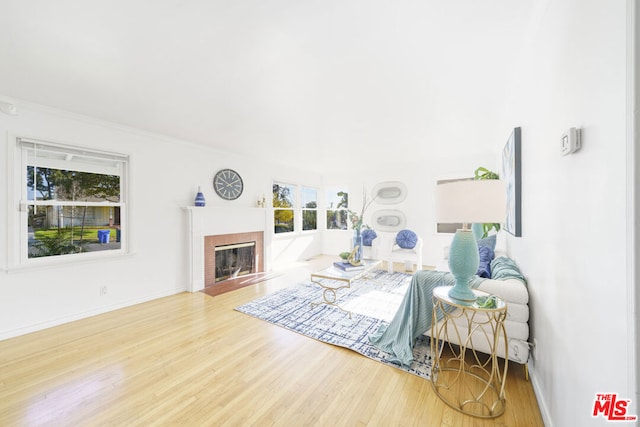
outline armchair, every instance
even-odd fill
[[[363,239],[363,243],[362,254],[363,259],[377,259],[376,253],[373,248],[373,243],[377,237],[376,231],[372,229],[364,229],[361,233]]]
[[[413,264],[416,263],[416,271],[422,270],[422,258],[423,240],[412,231],[406,229],[396,233],[391,233],[383,232],[379,233],[377,238],[372,243],[372,251],[375,256],[387,262],[389,273],[393,272],[393,262],[405,262],[405,271],[413,271]]]

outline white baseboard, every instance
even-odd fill
[[[63,324],[82,319],[112,311],[164,297],[183,292],[185,292],[185,288],[175,288],[173,289],[131,300],[126,301],[111,305],[104,306],[93,310],[81,312],[51,320],[44,322],[40,322],[14,329],[4,331],[0,331],[0,341],[38,331]]]
[[[541,388],[540,382],[535,367],[535,361],[531,356],[528,363],[529,372],[529,376],[538,404],[545,427],[553,427],[553,423],[546,403],[547,401]]]

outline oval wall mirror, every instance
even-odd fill
[[[405,228],[406,220],[406,216],[402,211],[393,209],[386,209],[384,210],[380,210],[373,213],[373,229],[380,231],[398,231]]]
[[[378,204],[394,204],[402,202],[406,198],[407,192],[406,186],[404,183],[397,181],[390,181],[386,182],[381,182],[374,187],[372,191],[372,196]]]

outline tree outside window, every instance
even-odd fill
[[[344,189],[332,189],[327,190],[326,225],[327,229],[347,230],[348,207],[348,191]]]
[[[287,184],[273,183],[273,200],[272,200],[274,211],[274,234],[293,232],[294,230],[294,215],[296,186]]]
[[[303,227],[303,231],[310,230],[317,230],[317,189],[303,187],[301,195],[302,197],[302,211]]]
[[[26,244],[21,251],[21,260],[91,252],[99,252],[122,249],[121,241],[124,230],[125,195],[123,191],[128,161],[128,156],[49,142],[17,138],[21,158],[20,201],[25,207],[19,218],[21,231],[27,235]]]
[[[118,237],[120,222],[120,207],[108,205],[120,203],[120,176],[29,166],[27,168],[29,241],[28,257],[32,258],[120,248]],[[113,227],[113,244],[108,246],[100,244],[99,231],[111,233]],[[88,203],[106,203],[105,207]]]

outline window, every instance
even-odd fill
[[[124,155],[22,138],[17,138],[20,161],[20,210],[19,219],[21,238],[21,262],[33,258],[68,256],[89,252],[102,252],[122,249],[123,236],[126,231],[125,216],[126,203],[125,184],[128,157]]]
[[[326,224],[327,229],[336,229],[345,230],[347,229],[348,207],[348,191],[344,189],[331,189],[327,191]]]
[[[310,230],[317,230],[317,190],[312,188],[308,188],[302,187],[302,217],[303,221],[302,226],[303,231]]]
[[[296,186],[287,184],[273,183],[273,202],[272,200],[274,211],[274,230],[275,234],[293,232],[294,230],[294,213],[295,204]]]

